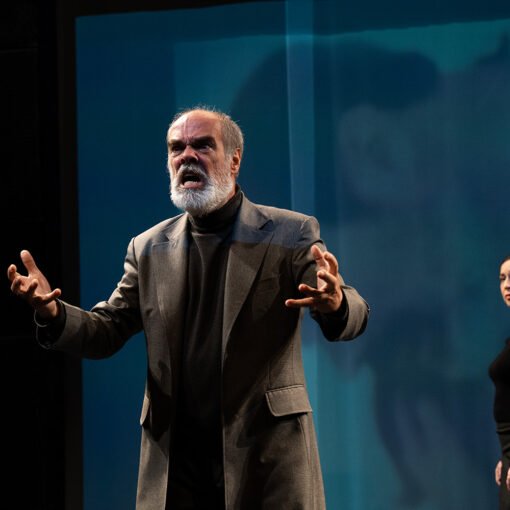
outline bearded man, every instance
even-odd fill
[[[227,114],[201,107],[177,114],[167,132],[171,200],[185,213],[160,223],[130,241],[125,259],[124,275],[109,299],[86,311],[60,300],[61,289],[52,289],[27,250],[20,253],[28,275],[22,276],[13,264],[7,269],[12,291],[35,307],[38,339],[47,348],[69,352],[85,358],[104,358],[118,351],[131,336],[143,329],[146,337],[148,361],[145,395],[141,413],[142,438],[136,510],[238,510],[325,509],[325,503],[313,421],[303,373],[299,327],[303,308],[308,307],[328,340],[351,340],[364,330],[368,316],[368,306],[355,290],[343,283],[335,257],[324,249],[316,219],[294,212],[250,203],[236,183],[243,152],[243,136],[237,124]]]

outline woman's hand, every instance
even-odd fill
[[[503,461],[499,460],[495,468],[495,481],[498,486],[502,485],[501,484],[501,478],[502,466],[502,462]]]

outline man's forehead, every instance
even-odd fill
[[[193,111],[185,114],[174,122],[170,127],[168,133],[168,139],[176,139],[204,137],[209,136],[216,137],[221,135],[220,119],[212,112],[202,111]]]

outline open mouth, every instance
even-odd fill
[[[205,185],[205,181],[204,177],[200,171],[195,169],[187,168],[180,171],[179,176],[179,184],[182,188],[187,189],[197,189],[201,188]]]

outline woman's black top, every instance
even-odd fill
[[[489,374],[495,385],[494,412],[494,418],[497,423],[510,423],[510,337],[505,341],[505,347],[492,363],[489,368]]]

